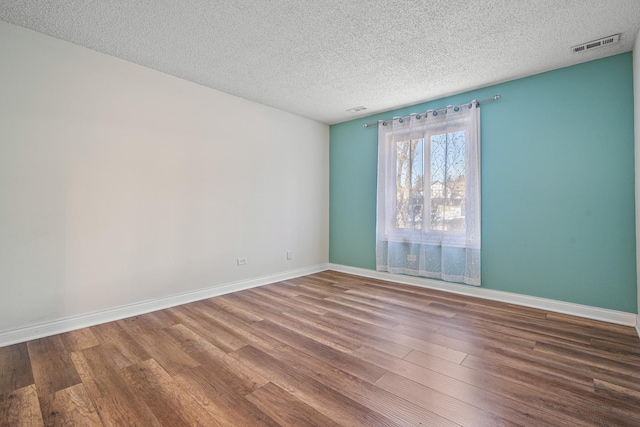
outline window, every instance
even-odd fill
[[[465,199],[466,195],[465,162],[465,130],[444,133],[433,133],[423,138],[396,142],[396,229],[414,229],[428,231],[442,231],[463,232],[465,228]]]
[[[377,266],[378,270],[433,277],[479,285],[480,210],[479,108],[473,103],[468,106],[447,108],[446,113],[433,112],[390,121],[379,125],[379,137],[377,228]],[[466,271],[467,248],[473,250],[476,264]],[[453,271],[448,271],[448,266],[453,266]]]

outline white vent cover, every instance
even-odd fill
[[[363,106],[358,106],[360,107],[356,107],[346,110],[347,112],[354,113],[361,111],[368,109],[367,108]]]
[[[575,46],[571,48],[574,53],[583,52],[589,50],[614,44],[619,41],[620,34],[616,34],[611,36],[606,37],[579,45]]]

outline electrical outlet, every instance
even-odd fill
[[[248,264],[247,263],[247,258],[245,257],[238,257],[237,260],[237,265],[239,266]]]
[[[292,256],[292,251],[287,251],[286,254],[287,260],[292,260],[293,254]]]

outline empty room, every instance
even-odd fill
[[[414,1],[272,0],[160,1],[0,0],[0,426],[522,426],[640,426],[640,283],[638,270],[640,231],[640,2],[635,0],[529,1],[484,0]]]

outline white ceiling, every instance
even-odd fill
[[[326,123],[332,124],[481,87],[632,50],[640,25],[640,0],[386,0],[355,1],[343,0],[134,0],[0,0],[0,20],[24,27],[241,97]],[[570,46],[622,32],[620,44],[580,54],[571,53]],[[344,111],[363,104],[368,110],[355,114]]]

